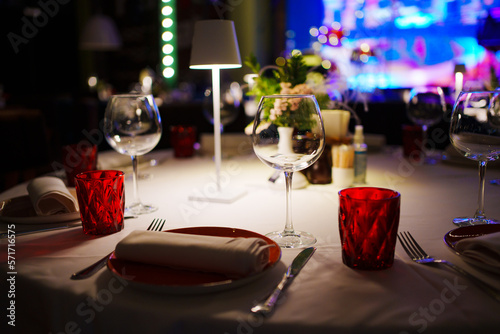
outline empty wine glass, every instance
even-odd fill
[[[316,161],[324,150],[325,138],[323,123],[317,101],[313,95],[272,95],[262,97],[259,104],[253,127],[252,137],[254,150],[259,159],[267,165],[273,168],[284,172],[286,189],[286,220],[284,230],[270,233],[266,235],[278,243],[281,247],[288,248],[304,247],[315,243],[316,239],[312,234],[295,230],[292,221],[292,206],[291,202],[292,178],[293,172],[305,169]]]
[[[435,164],[439,159],[438,155],[432,153],[427,149],[428,139],[428,129],[429,127],[437,124],[442,119],[446,112],[446,105],[444,93],[441,87],[419,87],[411,89],[409,99],[407,105],[407,114],[411,121],[422,127],[423,134],[422,151],[425,155],[424,162],[428,164]]]
[[[238,117],[242,108],[243,92],[238,82],[233,82],[229,85],[225,85],[221,87],[220,112],[221,132],[224,132],[224,127],[235,121]],[[213,125],[213,97],[211,87],[205,91],[205,97],[203,103],[203,114],[208,121]]]
[[[460,217],[453,220],[454,225],[463,226],[483,224],[498,223],[497,220],[486,218],[484,211],[484,190],[486,166],[488,161],[493,161],[499,158],[500,152],[500,92],[495,93],[487,91],[475,91],[473,92],[461,92],[455,103],[452,115],[450,129],[450,139],[452,144],[457,150],[461,154],[468,158],[479,162],[479,186],[478,207],[473,217]]]
[[[126,210],[132,214],[143,214],[156,211],[157,207],[147,204],[143,204],[140,199],[138,193],[138,161],[137,156],[144,155],[153,149],[158,143],[160,139],[162,131],[162,127],[160,115],[154,99],[152,95],[144,94],[120,94],[111,96],[106,109],[104,119],[104,133],[107,141],[113,149],[122,154],[131,156],[133,168],[133,199],[131,204],[127,205]]]

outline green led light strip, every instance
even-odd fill
[[[160,0],[159,10],[160,28],[160,62],[161,74],[169,84],[175,85],[177,78],[177,34],[176,30],[177,26],[176,17],[176,0]]]

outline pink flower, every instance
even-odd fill
[[[306,84],[298,84],[300,85],[296,85],[291,91],[292,91],[292,94],[312,94],[313,92],[311,88]]]
[[[286,110],[288,106],[286,99],[276,99],[274,103],[274,109],[277,111],[286,111]]]
[[[280,93],[283,94],[291,94],[291,83],[287,82],[281,82],[280,85],[281,89]]]
[[[292,98],[290,99],[289,100],[290,108],[292,111],[296,111],[299,107],[300,101],[302,99],[298,98]]]

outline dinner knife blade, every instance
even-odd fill
[[[291,283],[294,277],[296,277],[315,252],[316,248],[314,247],[310,247],[301,251],[295,258],[292,263],[288,268],[281,281],[269,296],[266,300],[258,304],[250,310],[254,313],[260,313],[266,315],[270,314],[273,310],[276,303],[280,295],[287,285]]]
[[[291,265],[289,267],[286,273],[287,277],[295,277],[300,271],[314,253],[316,249],[315,247],[309,247],[300,252],[293,261]]]

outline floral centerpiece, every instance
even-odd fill
[[[309,94],[315,96],[320,108],[328,108],[331,104],[331,100],[324,86],[324,76],[317,72],[310,72],[301,53],[294,53],[282,66],[267,66],[262,68],[253,54],[246,58],[245,64],[257,75],[255,79],[252,87],[248,94],[255,97],[256,102],[260,101],[262,96],[279,94],[284,95]],[[274,104],[265,106],[264,120],[278,127],[294,127],[300,130],[305,130],[310,129],[314,125],[306,110],[298,113],[295,111],[299,110],[298,100],[292,97],[284,99],[276,99]],[[252,131],[248,126],[246,132]]]

